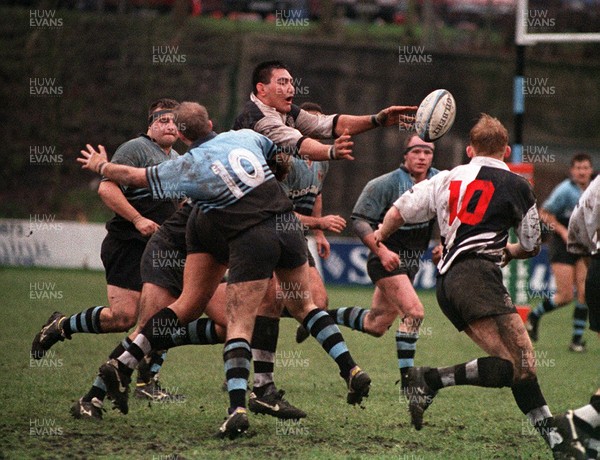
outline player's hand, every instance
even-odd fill
[[[318,231],[319,232],[315,232],[314,236],[317,247],[317,252],[320,258],[327,259],[330,255],[330,245],[328,241],[322,232]]]
[[[343,134],[336,139],[333,146],[335,155],[335,159],[342,160],[354,160],[352,153],[353,146],[354,144],[349,133],[348,129],[345,129]]]
[[[400,259],[399,254],[391,251],[384,245],[380,243],[379,248],[380,248],[377,254],[381,261],[382,265],[386,271],[391,272],[399,267],[400,263]]]
[[[133,221],[135,228],[145,237],[149,237],[159,229],[159,225],[153,221],[144,217],[138,218]]]
[[[344,218],[338,215],[328,215],[319,218],[319,230],[326,230],[331,231],[335,233],[339,233],[344,230],[346,226],[346,222]]]
[[[406,130],[412,129],[414,125],[415,117],[414,115],[418,108],[417,106],[392,106],[380,111],[376,116],[376,120],[380,125],[385,127],[397,125]]]
[[[99,144],[97,152],[90,144],[86,144],[87,150],[81,150],[82,157],[77,158],[77,161],[82,164],[82,169],[87,169],[97,173],[99,173],[99,168],[103,163],[108,162],[107,155],[104,147]]]

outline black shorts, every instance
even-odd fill
[[[221,265],[227,265],[229,260],[229,250],[228,243],[222,235],[214,226],[212,222],[198,207],[194,207],[189,217],[186,232],[187,254],[202,253],[206,253],[211,254]]]
[[[107,284],[136,291],[141,292],[142,286],[140,271],[140,262],[147,243],[139,239],[129,239],[121,240],[108,233],[101,245],[101,259],[105,269],[106,278]]]
[[[308,242],[307,244],[307,260],[310,268],[311,267],[316,267],[316,262],[308,246]]]
[[[591,257],[585,284],[585,290],[586,302],[588,306],[590,330],[600,333],[600,283],[597,281],[600,280],[600,255]]]
[[[548,243],[549,257],[550,263],[559,263],[571,265],[575,265],[578,260],[583,256],[579,255],[576,255],[568,252],[566,245],[562,239],[554,233]]]
[[[186,226],[192,207],[186,204],[162,224],[158,230],[151,237],[142,256],[140,269],[142,282],[156,285],[168,290],[173,297],[178,298],[181,294],[183,286],[183,274],[187,252],[186,247]]]
[[[495,262],[476,256],[466,256],[453,262],[448,271],[443,275],[438,276],[436,293],[438,302],[443,312],[446,316],[459,331],[463,331],[468,324],[478,319],[517,312],[503,283],[501,268]]]
[[[367,272],[372,282],[375,284],[381,279],[404,274],[408,276],[412,283],[419,269],[420,257],[405,257],[401,258],[401,262],[398,268],[390,272],[384,268],[378,256],[370,251],[367,262]]]
[[[294,269],[307,262],[307,243],[301,229],[303,227],[292,212],[275,215],[246,230],[239,234],[229,242],[230,255],[228,284],[271,278],[275,268]],[[285,226],[277,225],[282,222],[286,222]],[[289,225],[297,221],[297,225]]]

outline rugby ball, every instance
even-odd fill
[[[416,114],[415,129],[418,136],[426,142],[434,141],[440,138],[447,133],[454,123],[456,112],[456,103],[451,93],[444,89],[437,89],[426,96],[419,106]]]

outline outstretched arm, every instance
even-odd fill
[[[335,130],[338,135],[342,134],[346,130],[353,135],[364,132],[379,126],[385,127],[399,125],[408,131],[413,125],[415,120],[413,114],[417,111],[418,106],[391,106],[374,115],[352,116],[354,115],[341,115],[339,116]]]
[[[81,150],[82,157],[77,158],[77,161],[82,164],[82,169],[87,169],[97,173],[119,184],[141,188],[148,187],[148,181],[146,175],[146,168],[139,168],[111,163],[108,160],[105,148],[100,144],[97,152],[90,144],[86,144],[87,150]]]

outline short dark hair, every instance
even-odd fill
[[[168,98],[160,98],[151,103],[148,112],[148,118],[156,111],[162,109],[175,109],[180,104],[176,100]]]
[[[271,61],[266,61],[259,64],[254,68],[252,75],[252,90],[254,94],[258,94],[257,93],[256,87],[258,83],[268,84],[271,79],[272,71],[275,69],[284,69],[289,71],[288,67],[280,61],[276,60]]]
[[[303,102],[299,107],[304,110],[307,111],[315,111],[320,113],[324,113],[322,108],[318,103],[312,102]]]
[[[570,167],[574,167],[575,163],[584,162],[586,161],[590,163],[590,165],[593,165],[591,156],[589,154],[585,153],[578,153],[574,155],[573,156],[570,161]]]

